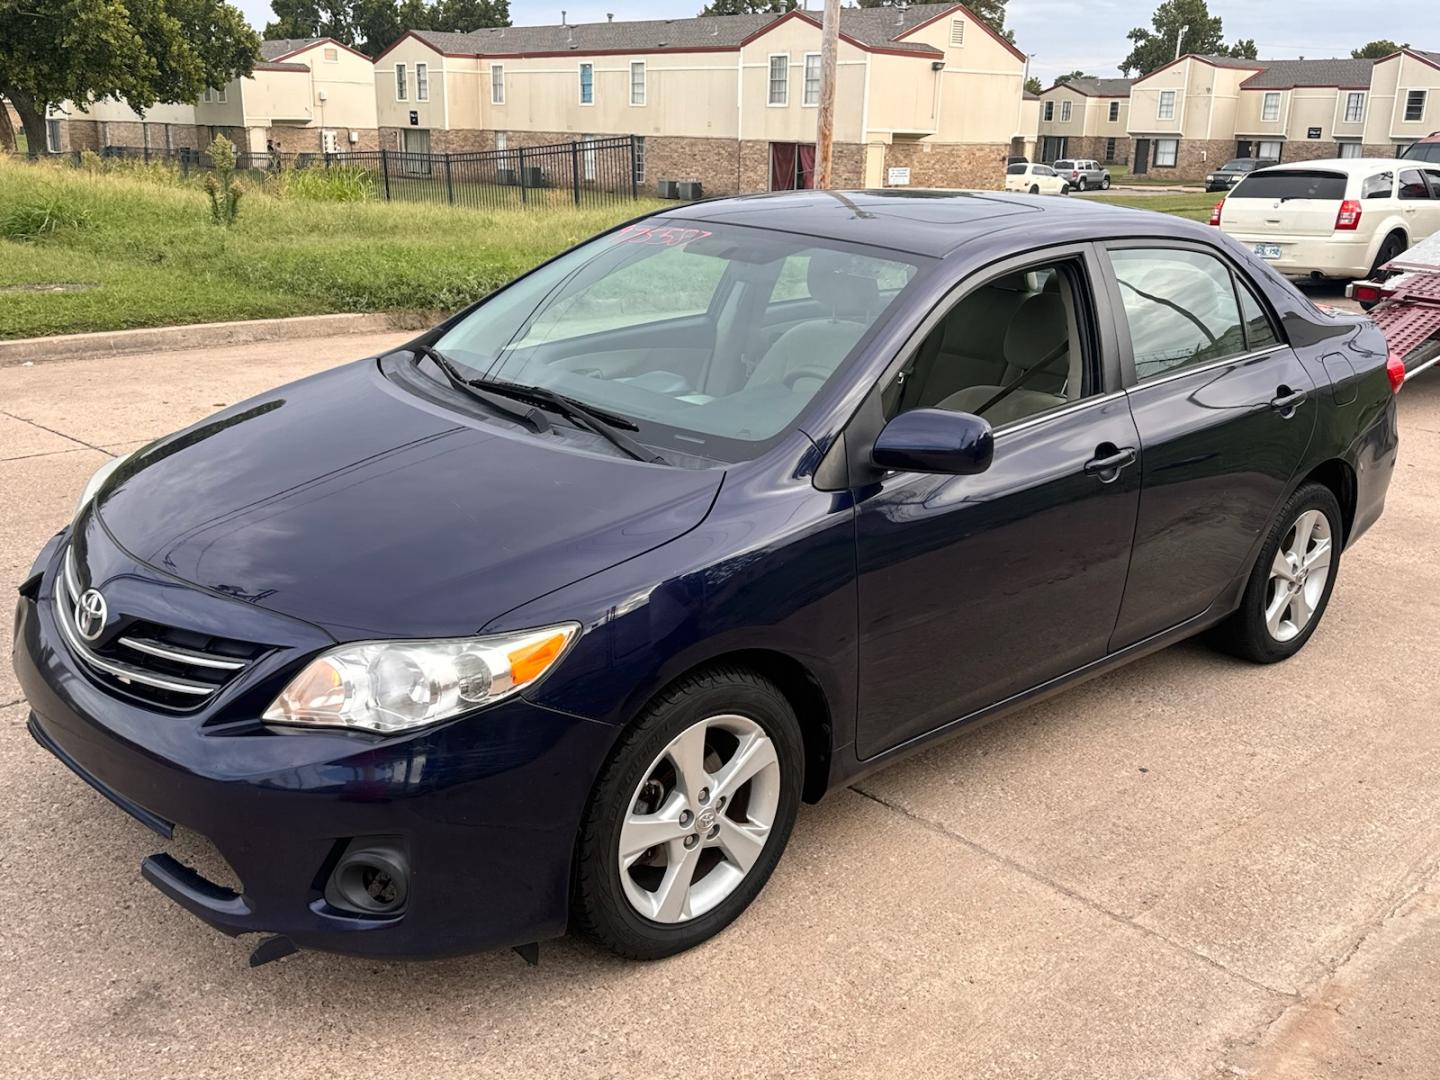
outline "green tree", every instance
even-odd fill
[[[798,0],[713,0],[700,11],[700,16],[788,12],[798,7]]]
[[[1370,42],[1359,48],[1352,51],[1351,56],[1356,59],[1380,59],[1401,50],[1402,46],[1386,39],[1378,39]]]
[[[91,100],[114,96],[142,113],[158,102],[183,102],[197,99],[206,87],[219,88],[237,76],[250,74],[260,43],[238,8],[218,0],[0,0],[0,95],[12,101],[22,122],[32,156],[45,146],[45,118],[47,107],[67,100],[83,111]]]
[[[1032,94],[1038,95],[1043,92],[1044,87],[1040,79],[1034,76],[1031,76],[1026,79],[1024,86],[1025,91]]]
[[[433,29],[462,33],[488,27],[507,26],[511,24],[508,0],[436,0]]]
[[[1152,14],[1152,28],[1136,27],[1126,35],[1132,46],[1131,51],[1118,66],[1123,73],[1147,74],[1175,59],[1178,41],[1180,54],[1220,55],[1253,58],[1257,54],[1254,40],[1241,41],[1230,47],[1224,44],[1222,19],[1218,16],[1211,16],[1205,0],[1164,0]]]
[[[1079,69],[1074,70],[1074,71],[1056,76],[1055,81],[1056,84],[1067,82],[1079,78],[1094,78]]]
[[[1237,41],[1228,48],[1227,52],[1222,54],[1239,59],[1258,59],[1258,48],[1254,39],[1243,39]]]

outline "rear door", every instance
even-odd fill
[[[1435,199],[1426,175],[1418,168],[1399,170],[1396,194],[1400,209],[1409,230],[1411,245],[1440,230],[1440,200]]]
[[[1280,335],[1279,324],[1241,270],[1208,246],[1174,241],[1122,241],[1107,245],[1122,368],[1141,444],[1142,486],[1130,572],[1111,647],[1117,650],[1202,614],[1243,571],[1259,537],[1265,531],[1309,444],[1319,407],[1310,375]]]
[[[1249,174],[1227,196],[1222,217],[1224,231],[1241,238],[1260,237],[1282,244],[1286,241],[1333,234],[1338,213],[1345,197],[1349,178],[1345,172],[1321,169],[1289,168],[1269,168]]]

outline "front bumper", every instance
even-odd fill
[[[208,839],[242,882],[239,892],[208,881],[167,855],[151,856],[142,867],[146,879],[205,922],[227,934],[282,934],[299,947],[391,956],[436,956],[536,941],[563,934],[567,921],[571,854],[586,798],[616,729],[514,698],[483,712],[408,736],[385,738],[346,732],[279,733],[255,724],[221,723],[139,707],[104,691],[79,667],[60,642],[49,602],[50,573],[21,596],[16,613],[14,666],[32,711],[29,728],[36,739],[94,788],[164,837],[179,825]],[[365,917],[332,907],[325,897],[326,878],[349,838],[396,837],[408,853],[411,873],[407,903],[399,914]]]

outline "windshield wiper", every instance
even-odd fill
[[[610,441],[613,445],[637,460],[660,464],[669,464],[666,459],[627,435],[625,431],[638,431],[638,425],[628,419],[595,407],[571,397],[543,387],[513,383],[492,379],[483,379],[478,382],[492,393],[506,395],[518,400],[536,402],[568,418],[573,422]]]
[[[529,425],[537,434],[551,431],[551,423],[546,415],[533,405],[526,407],[518,406],[510,398],[480,386],[477,381],[465,378],[451,359],[438,350],[426,345],[416,345],[411,350],[417,358],[424,357],[430,359],[441,371],[453,387],[496,410]]]

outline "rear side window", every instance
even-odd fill
[[[1397,197],[1402,200],[1410,200],[1429,199],[1431,196],[1427,185],[1419,170],[1402,170],[1399,175],[1399,181]]]
[[[1278,344],[1279,340],[1268,315],[1258,300],[1245,283],[1237,281],[1237,292],[1239,296],[1242,317],[1244,321],[1248,349],[1254,351],[1271,347]]]
[[[1145,248],[1112,250],[1109,255],[1119,287],[1131,340],[1137,379],[1144,382],[1179,370],[1247,352],[1246,337],[1231,271],[1217,258],[1200,252],[1178,249]]]
[[[1012,164],[1007,169],[1007,175],[1023,175],[1027,172],[1028,165],[1024,164]]]
[[[1388,171],[1367,177],[1363,182],[1361,188],[1361,199],[1386,198],[1390,197],[1394,181],[1394,174]]]
[[[1054,170],[1047,166],[1038,165],[1033,167],[1033,174],[1043,176],[1052,176],[1056,175]]]
[[[1345,174],[1318,170],[1292,169],[1272,169],[1249,174],[1230,194],[1229,199],[1248,198],[1279,200],[1302,199],[1340,201],[1344,199],[1348,179]]]

